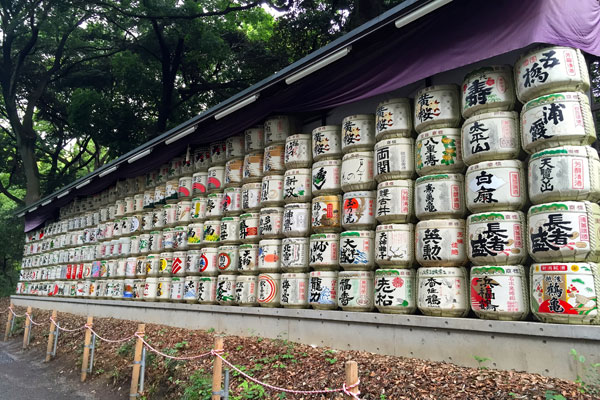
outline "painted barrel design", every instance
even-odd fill
[[[266,176],[262,179],[261,194],[260,199],[262,206],[276,206],[283,205],[284,202],[283,197],[284,192],[283,191],[284,175],[269,175],[271,176]]]
[[[156,296],[157,301],[169,301],[170,299],[170,294],[171,288],[172,278],[168,277],[159,277],[158,280]]]
[[[288,169],[284,175],[284,200],[286,203],[291,202],[309,202],[312,198],[312,177],[310,168],[300,168],[296,169]]]
[[[404,266],[408,267],[412,265],[415,259],[414,250],[414,224],[389,224],[377,226],[375,236],[375,261],[378,266]]]
[[[191,222],[192,218],[192,202],[185,200],[177,202],[176,211],[176,224],[178,225],[187,224]]]
[[[338,283],[337,298],[338,306],[345,311],[360,311],[364,312],[373,310],[374,306],[374,275],[372,271],[340,271],[338,275]]]
[[[187,239],[189,248],[198,248],[202,243],[204,231],[204,225],[201,221],[196,223],[192,223],[187,226]]]
[[[461,131],[457,128],[441,128],[423,132],[419,134],[415,142],[415,167],[416,171],[419,176],[442,173],[463,173],[465,165],[462,158],[461,137]]]
[[[239,187],[229,187],[224,190],[224,211],[225,215],[230,216],[236,216],[240,214],[243,210],[242,205],[242,189]]]
[[[495,111],[509,111],[513,110],[516,102],[516,98],[512,67],[509,65],[495,65],[493,66],[485,66],[471,72],[465,76],[462,86],[461,107],[462,114],[464,118],[468,118],[473,115]]]
[[[225,181],[225,166],[213,166],[208,169],[207,188],[208,192],[212,193],[223,190]]]
[[[338,159],[342,157],[341,134],[341,130],[340,126],[334,125],[329,125],[316,128],[312,131],[312,157],[315,162],[323,160],[334,159]]]
[[[179,183],[178,179],[171,179],[166,182],[165,187],[165,196],[164,201],[168,204],[176,203],[178,200],[178,193]]]
[[[220,237],[219,244],[235,244],[240,243],[240,217],[225,217],[221,219]]]
[[[262,125],[258,125],[251,128],[245,130],[244,135],[245,153],[250,153],[258,151],[262,151],[264,147],[264,128]]]
[[[313,231],[318,233],[337,232],[341,232],[341,196],[337,195],[328,195],[326,196],[321,196],[313,198],[312,202],[311,223]]]
[[[464,218],[466,211],[464,192],[464,177],[460,174],[438,174],[425,176],[418,178],[415,183],[415,213],[418,219],[423,220],[437,218]]]
[[[536,98],[526,103],[521,111],[521,134],[522,146],[526,152],[531,153],[549,148],[566,145],[588,145],[596,141],[595,128],[588,98],[585,94],[577,92],[564,92],[562,93],[555,93]]]
[[[177,223],[177,206],[174,204],[166,204],[162,209],[162,210],[164,217],[165,224],[163,224],[167,227],[172,227],[176,225]]]
[[[207,277],[203,276],[199,278],[198,287],[198,303],[203,304],[217,304],[216,292],[217,294],[217,277],[213,276]]]
[[[221,166],[225,164],[226,160],[226,141],[218,141],[210,144],[211,160],[211,166]],[[210,172],[210,167],[209,170]]]
[[[587,200],[597,202],[600,198],[600,161],[597,150],[588,146],[562,146],[535,153],[530,157],[528,170],[529,198],[533,204],[546,203],[552,201],[579,200]]]
[[[233,187],[237,187],[242,184],[243,170],[243,158],[237,158],[227,161],[225,168],[224,183],[224,188]]]
[[[259,231],[260,221],[260,213],[245,213],[240,216],[240,224],[239,231],[240,239],[242,243],[249,243],[258,242],[260,239]]]
[[[184,301],[185,283],[185,279],[182,277],[171,277],[170,298],[170,302],[180,302]]]
[[[204,222],[202,244],[206,246],[213,245],[218,245],[220,240],[220,233],[221,235],[220,229],[221,225],[220,224],[221,220],[208,220]]]
[[[235,289],[237,276],[235,275],[224,274],[217,277],[216,297],[216,301],[221,305],[235,305]]]
[[[283,225],[283,217],[284,207],[270,207],[261,209],[260,213],[259,228],[259,236],[263,239],[272,239],[281,238],[283,235],[282,229]]]
[[[342,225],[343,229],[350,229],[354,230],[361,229],[365,230],[374,229],[377,223],[374,212],[376,192],[374,191],[357,191],[344,193],[343,198]]]
[[[277,239],[264,239],[259,242],[259,249],[258,268],[259,272],[263,273],[268,272],[277,272],[281,271],[281,240]]]
[[[241,199],[241,207],[244,212],[255,211],[260,210],[261,206],[261,192],[262,184],[259,182],[255,183],[247,183],[242,186]]]
[[[471,308],[478,317],[483,319],[504,320],[523,320],[528,316],[529,312],[528,290],[525,269],[522,265],[504,265],[500,266],[475,266],[471,268],[470,285]]]
[[[432,219],[434,220],[420,221],[415,228],[416,260],[419,264],[425,267],[457,267],[463,265],[467,259],[464,240],[465,236],[465,221],[461,219]]]
[[[173,259],[173,252],[162,252],[161,254],[160,252],[159,272],[159,276],[161,277],[166,276],[170,276],[171,274]]]
[[[293,117],[285,115],[271,116],[264,122],[264,146],[268,146],[272,144],[280,143],[284,143],[287,137],[295,131],[296,127],[296,121]]]
[[[235,245],[218,246],[217,263],[220,274],[237,274],[239,265],[239,246]]]
[[[243,157],[244,153],[245,145],[244,140],[244,136],[240,135],[236,135],[226,139],[226,160],[230,160]]]
[[[412,177],[415,171],[414,156],[414,140],[411,138],[394,138],[392,139],[385,139],[378,142],[374,147],[375,161],[375,166],[374,177],[377,182],[394,179],[408,179]]]
[[[239,246],[239,270],[238,268],[240,274],[248,274],[252,275],[258,273],[259,244],[243,244]]]
[[[350,191],[367,190],[373,190],[376,185],[374,178],[374,162],[373,151],[364,151],[345,154],[342,160],[341,175],[341,187],[344,192]]]
[[[377,106],[376,111],[375,129],[377,141],[390,138],[403,137],[411,137],[413,129],[412,115],[411,110],[410,99],[406,98],[393,98],[382,102]]]
[[[287,203],[284,208],[282,222],[282,234],[286,237],[305,237],[310,233],[311,225],[311,218],[310,214],[311,208],[311,203]]]
[[[162,230],[162,236],[163,248],[166,250],[173,250],[174,248],[174,233],[172,228],[166,228]]]
[[[310,274],[309,283],[310,287],[309,300],[309,304],[313,309],[333,310],[337,309],[337,287],[338,271],[312,271]]]
[[[225,195],[222,191],[217,193],[210,193],[207,198],[206,214],[206,218],[219,218],[223,217],[224,213],[225,203]]]
[[[288,137],[285,143],[284,163],[286,169],[299,168],[311,168],[313,158],[312,155],[312,138],[310,134],[296,134]]]
[[[193,175],[187,175],[179,178],[178,187],[178,199],[187,199],[191,198],[193,191]]]
[[[243,165],[243,177],[242,179],[243,183],[260,182],[263,176],[263,153],[262,152],[258,153],[250,153],[245,155]]]
[[[284,272],[309,272],[309,239],[306,237],[295,237],[293,238],[286,238],[282,240],[282,248],[281,267]]]
[[[598,240],[600,233],[600,205],[584,201],[580,202],[570,201],[547,203],[531,207],[528,213],[528,250],[531,257],[538,263],[547,262],[583,261],[596,262],[600,261],[600,250]]]
[[[528,198],[526,188],[526,180],[525,173],[522,162],[517,160],[498,160],[496,161],[484,162],[472,165],[467,170],[465,178],[466,205],[469,210],[474,213],[487,211],[500,210],[514,211],[521,210],[527,204]]]
[[[531,309],[534,316],[543,322],[570,324],[600,324],[600,317],[598,311],[598,297],[600,290],[600,271],[596,263],[564,263],[555,261],[548,264],[532,264],[530,270],[530,289]]]
[[[375,271],[374,294],[374,305],[381,313],[402,314],[411,314],[415,312],[417,308],[416,299],[416,272],[412,269],[380,269]]]
[[[418,134],[427,130],[450,127],[458,127],[461,119],[459,96],[459,89],[457,85],[438,85],[424,88],[418,91],[415,97],[414,118],[415,129]]]
[[[160,274],[160,255],[158,254],[149,254],[149,255],[145,257],[145,262],[144,260],[145,265],[146,275],[148,277],[158,277]]]
[[[345,231],[340,234],[340,239],[339,250],[340,248],[339,264],[343,269],[348,271],[359,270],[369,270],[375,268],[375,244],[374,242],[375,236],[373,231]]]
[[[479,162],[487,161],[513,159],[517,159],[521,156],[520,122],[518,113],[514,112],[492,112],[473,116],[465,121],[462,127],[462,155],[464,163],[468,165],[472,165]]]
[[[419,268],[417,271],[417,306],[422,313],[429,316],[454,317],[465,317],[468,313],[470,309],[469,302],[469,295],[467,283],[468,276],[465,267],[432,268]]]
[[[154,213],[151,211],[147,212],[144,212],[143,216],[142,217],[142,231],[145,232],[149,232],[153,229],[153,225]],[[104,238],[106,238],[105,235]]]
[[[167,179],[170,180],[177,178],[181,175],[181,170],[184,158],[183,156],[176,156],[178,157],[174,157],[168,162],[168,166]]]
[[[284,160],[285,150],[285,144],[273,144],[264,148],[263,176],[274,175],[278,175],[282,174],[285,170]]]
[[[359,114],[345,117],[342,122],[342,130],[341,134],[342,140],[342,152],[345,154],[352,152],[371,150],[375,144],[375,116],[372,114]]]
[[[468,258],[474,265],[516,265],[524,263],[528,257],[527,248],[526,221],[525,216],[522,212],[498,211],[493,212],[474,214],[467,217],[467,240]]]
[[[186,251],[176,251],[172,253],[171,271],[170,269],[171,276],[178,276],[182,277],[187,275],[186,266]]]
[[[340,236],[336,233],[324,233],[320,234],[312,234],[310,237],[310,253],[309,266],[315,270],[325,271],[334,270],[339,270],[339,248]]]
[[[375,216],[378,222],[383,223],[404,223],[410,221],[414,214],[414,185],[412,180],[391,180],[379,183],[377,187]]]
[[[241,275],[236,277],[235,296],[235,301],[238,305],[243,306],[257,306],[258,304],[257,295],[258,277],[249,275]]]
[[[163,236],[162,231],[151,231],[148,243],[148,251],[149,253],[162,251],[164,249],[163,242]]]
[[[261,307],[280,307],[280,290],[281,274],[277,273],[261,273],[258,277],[258,302]]]
[[[281,305],[285,308],[308,308],[308,299],[309,277],[309,273],[283,273],[281,276],[280,299]]]
[[[201,250],[190,250],[186,252],[185,261],[185,267],[186,275],[191,276],[196,276],[200,274],[200,265],[202,253]]]
[[[186,276],[185,278],[183,299],[185,302],[193,304],[198,302],[198,288],[200,277],[196,276]]]
[[[147,277],[144,284],[143,299],[146,301],[156,301],[157,297],[158,282],[158,278],[154,277]]]
[[[199,268],[200,274],[202,276],[216,276],[219,272],[217,259],[218,253],[218,249],[214,247],[205,247],[200,250],[201,252]]]
[[[585,58],[580,50],[568,47],[555,46],[549,47],[544,46],[529,50],[520,57],[515,64],[514,74],[516,83],[516,94],[520,101],[524,103],[536,97],[554,92],[570,90],[585,92],[590,88],[590,82]]]
[[[197,172],[193,174],[192,179],[192,196],[205,196],[208,191],[208,171],[200,171],[202,172]]]
[[[326,194],[337,194],[341,192],[341,173],[342,161],[338,159],[331,159],[316,162],[313,164],[312,173],[312,194],[316,196]]]
[[[207,205],[208,201],[206,197],[196,197],[192,199],[191,206],[191,219],[196,222],[203,221],[206,219]]]

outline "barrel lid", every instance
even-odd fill
[[[376,191],[349,191],[351,192],[346,192],[343,194],[343,198],[345,199],[349,197],[370,197],[375,198],[376,196]]]
[[[192,176],[193,177],[198,176],[202,176],[202,175],[206,176],[208,175],[208,171],[203,171],[199,172],[195,172]]]
[[[540,151],[531,155],[530,162],[541,157],[569,156],[573,156],[586,157],[598,160],[599,158],[597,150],[590,146],[579,146],[565,145],[567,146],[562,146]]]
[[[467,221],[470,223],[484,222],[493,221],[503,221],[522,222],[525,220],[525,216],[523,212],[519,211],[501,211],[497,212],[487,212],[472,214],[467,217]]]
[[[311,140],[311,134],[297,133],[299,134],[294,134],[287,137],[286,140],[286,144],[288,141],[297,140],[301,140],[299,139],[307,140]]]
[[[555,274],[573,273],[589,275],[594,275],[598,269],[598,264],[590,262],[583,263],[575,262],[557,262],[552,264],[548,263],[535,263],[531,265],[531,270],[533,274],[546,273],[544,274],[557,273]]]
[[[245,214],[241,214],[240,217],[241,219],[252,218],[259,218],[260,216],[260,214],[258,213],[243,213]]]
[[[235,250],[236,252],[239,248],[239,246],[235,245],[223,245],[225,246],[220,246],[217,248],[219,252],[224,251],[230,251]]]
[[[212,219],[210,220],[206,220],[204,223],[204,225],[211,224],[220,224],[221,221],[218,219]]]
[[[242,185],[242,190],[252,189],[252,188],[256,189],[260,189],[261,185],[261,183],[259,182],[254,182],[252,183],[247,183]]]
[[[421,177],[417,178],[415,182],[418,184],[425,182],[448,180],[449,181],[458,181],[463,182],[465,177],[461,174],[436,174],[434,175],[428,175]]]
[[[341,126],[337,125],[326,125],[324,126],[318,127],[314,129],[313,129],[312,133],[318,133],[326,131],[335,131],[341,133]]]
[[[351,160],[349,159],[368,158],[373,158],[373,151],[363,151],[359,152],[354,152],[346,154],[343,156],[342,161]]]
[[[258,279],[273,279],[277,280],[281,278],[281,274],[279,273],[262,273],[258,275]]]
[[[283,207],[270,207],[266,208],[262,208],[260,212],[260,214],[277,213],[283,213],[284,209]]]
[[[321,196],[318,196],[313,198],[312,201],[313,203],[318,202],[325,202],[340,201],[341,197],[340,195],[325,195]]]
[[[430,137],[441,136],[445,135],[448,136],[461,136],[461,128],[436,128],[438,129],[433,129],[425,131],[421,133],[417,136],[416,141],[418,142]]]
[[[372,271],[341,271],[337,274],[339,279],[348,278],[362,278],[373,279],[374,275]]]
[[[522,161],[518,160],[495,160],[493,161],[486,161],[474,164],[468,167],[466,174],[467,175],[473,172],[473,171],[477,171],[483,169],[506,168],[516,168],[524,170]]]
[[[326,160],[318,161],[313,164],[312,168],[314,171],[314,169],[326,166],[341,166],[342,160],[340,159],[329,159],[331,160]]]
[[[236,281],[239,282],[239,281],[246,282],[256,282],[258,278],[257,276],[249,275],[237,275]]]
[[[410,277],[415,276],[415,270],[411,268],[399,268],[395,269],[389,268],[385,268],[387,269],[379,269],[375,271],[375,276],[388,275],[406,276]]]
[[[228,217],[224,217],[220,220],[223,221],[239,221],[239,217],[235,216],[230,216]]]
[[[270,245],[281,245],[281,240],[279,239],[264,239],[259,241],[259,246]]]
[[[432,219],[430,220],[421,221],[417,223],[417,229],[438,228],[451,228],[449,227],[464,228],[465,226],[465,220],[461,219]]]
[[[264,181],[277,180],[283,180],[284,176],[285,175],[271,175],[267,176],[265,176],[261,179]]]
[[[562,202],[558,202],[546,203],[530,207],[527,215],[533,215],[541,213],[550,212],[569,212],[571,211],[586,212],[591,209],[593,209],[592,211],[596,213],[600,213],[600,208],[597,204],[586,201],[564,201]]]
[[[282,279],[307,279],[309,278],[309,274],[307,273],[282,273],[281,276]]]
[[[243,244],[238,247],[241,249],[251,249],[255,248],[258,249],[259,245],[255,243],[251,243],[253,244]]]
[[[216,253],[218,252],[218,248],[214,247],[203,247],[200,251],[204,253]]]
[[[474,70],[465,75],[465,81],[474,76],[479,75],[483,73],[497,72],[501,72],[509,74],[511,80],[512,78],[512,66],[507,64],[502,65],[498,65],[484,66]]]
[[[522,276],[525,274],[525,270],[524,266],[520,265],[503,265],[499,266],[471,266],[471,278],[473,278],[473,275],[503,275]]]
[[[535,98],[526,103],[523,108],[523,112],[526,112],[534,108],[545,105],[560,101],[563,102],[578,101],[586,104],[590,104],[586,95],[580,92],[560,92],[546,95]]]
[[[310,273],[310,277],[318,277],[333,278],[337,278],[338,276],[338,271],[311,271]]]
[[[370,238],[374,238],[374,231],[345,231],[340,234],[340,237],[353,237]]]
[[[284,209],[308,209],[311,207],[311,203],[289,203],[284,206]]]
[[[459,90],[459,86],[455,84],[447,84],[443,85],[437,85],[426,87],[418,91],[416,97],[418,98],[421,94],[435,91],[450,90],[454,91],[458,94]]]
[[[319,233],[317,234],[311,234],[310,237],[311,240],[323,239],[330,240],[339,240],[339,234],[335,233]]]
[[[375,144],[374,148],[377,149],[384,146],[391,146],[396,145],[413,146],[414,144],[414,139],[412,138],[398,137],[400,138],[394,138],[384,139],[379,141]],[[459,133],[457,134],[460,134],[460,130]]]
[[[286,144],[280,143],[274,143],[276,144],[271,144],[267,146],[266,146],[265,150],[269,151],[275,149],[284,149],[285,145]]]
[[[458,267],[418,267],[417,274],[419,278],[426,276],[458,276],[467,277],[466,269],[462,266]]]
[[[355,114],[357,115],[352,115],[348,116],[343,119],[343,123],[347,121],[362,120],[369,120],[374,121],[375,119],[375,115],[373,114]]]
[[[411,180],[398,179],[396,180],[390,180],[382,182],[378,184],[377,189],[388,187],[398,186],[399,187],[412,187],[413,185],[413,181]]]
[[[284,176],[295,175],[299,175],[303,174],[307,175],[311,174],[312,171],[311,168],[299,168],[297,169],[289,169],[285,172]]]
[[[381,224],[376,227],[376,232],[393,230],[398,231],[404,231],[411,232],[414,230],[414,226],[411,222],[406,224]]]
[[[208,168],[209,174],[211,170],[216,170],[223,169],[224,171],[225,166],[223,165],[218,165],[216,166],[212,166]]]

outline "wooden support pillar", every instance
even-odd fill
[[[356,384],[358,381],[358,366],[357,362],[353,361],[347,361],[345,364],[345,383],[347,387]],[[360,393],[359,392],[358,385],[348,390],[348,392],[356,394]],[[348,400],[354,399],[349,395],[345,395],[344,398]]]
[[[135,350],[134,355],[134,361],[133,365],[131,385],[130,390],[130,399],[138,396],[140,374],[142,354],[144,344],[141,338],[137,338]],[[143,337],[145,330],[145,324],[139,324],[137,330],[138,334]]]
[[[12,302],[10,304],[10,309],[8,313],[7,323],[6,326],[4,338],[4,341],[7,341],[11,333],[10,331],[11,329],[11,324],[14,317],[12,312],[11,311],[14,306]]]
[[[31,320],[27,316],[31,317],[32,309],[30,305],[27,309],[27,314],[25,320],[25,326],[23,342],[23,349],[26,349],[28,346],[28,340],[30,332],[31,326]]]
[[[222,391],[222,365],[223,363],[220,357],[215,357],[213,363],[213,370],[212,391],[213,393]],[[224,346],[224,341],[222,337],[215,337],[214,350],[218,352],[223,350]],[[221,394],[213,394],[211,400],[221,400]]]
[[[86,329],[84,343],[84,349],[82,362],[81,375],[81,382],[85,381],[87,377],[88,366],[89,362],[90,348],[92,333],[89,329]],[[88,316],[86,324],[88,326],[91,328],[93,325],[93,316]]]
[[[50,361],[52,357],[52,353],[56,328],[55,324],[51,321],[50,320],[49,327],[49,334],[48,338],[47,351],[46,355],[45,362],[49,362]],[[57,311],[53,310],[51,318],[55,321],[57,320]]]

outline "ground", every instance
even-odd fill
[[[281,340],[272,340],[255,337],[225,336],[225,358],[253,377],[277,386],[304,390],[340,387],[344,379],[344,361],[355,360],[359,367],[361,398],[365,400],[435,399],[593,399],[594,397],[580,392],[580,386],[573,382],[520,372],[486,369],[487,360],[482,360],[480,369],[460,367],[453,364],[353,351],[341,351],[304,345]],[[14,338],[0,348],[0,393],[12,393],[11,399],[54,398],[87,399],[100,398],[108,400],[128,397],[134,346],[134,340],[114,345],[97,340],[94,369],[84,385],[78,383],[83,347],[83,332],[60,334],[56,358],[47,364],[41,363],[46,351],[50,311],[33,310],[33,320],[44,324],[33,328],[30,348],[24,351],[20,350],[23,336],[22,319],[18,320]],[[149,351],[144,395],[146,399],[209,399],[212,357],[186,362],[170,361]],[[180,356],[204,353],[212,348],[217,332],[188,330],[159,325],[147,324],[146,329],[146,341],[164,353]],[[280,395],[254,384],[233,372],[230,399],[334,399],[336,395],[318,396]],[[100,335],[111,340],[131,336],[137,329],[137,322],[105,318],[94,320],[94,329]],[[66,328],[82,327],[86,317],[60,313],[57,320]],[[0,312],[6,309],[8,300],[0,300]],[[73,394],[66,398],[61,390],[67,387]],[[7,314],[1,314],[0,327],[4,327]],[[25,309],[17,307],[17,314],[24,314]],[[14,357],[14,361],[2,361]]]

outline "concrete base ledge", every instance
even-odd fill
[[[279,338],[301,343],[347,350],[362,350],[376,353],[448,362],[471,367],[479,366],[474,356],[490,358],[483,366],[500,369],[524,371],[573,380],[582,373],[582,365],[574,361],[570,355],[571,348],[586,356],[588,363],[600,363],[600,326],[565,325],[518,321],[497,321],[461,318],[430,317],[419,315],[400,315],[303,309],[262,308],[173,303],[31,297],[15,295],[11,299],[16,305],[98,317],[110,317],[191,329],[213,329],[233,335]]]

